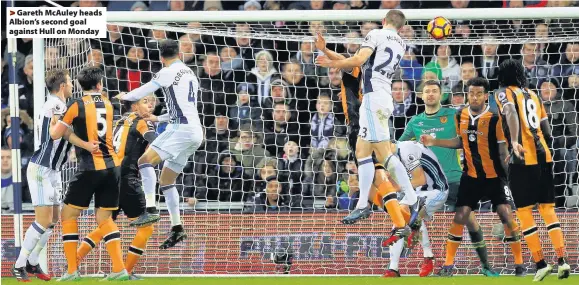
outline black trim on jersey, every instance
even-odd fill
[[[426,154],[423,153],[421,159],[426,161],[430,164],[432,164],[435,169],[436,173],[432,173],[432,172],[429,167],[426,167],[421,164],[421,166],[426,173],[429,174],[434,183],[433,188],[436,190],[445,191],[449,189],[448,183],[445,175],[439,164],[437,161]]]
[[[157,135],[154,131],[150,131],[146,132],[143,136],[143,137],[147,142],[151,143],[156,139]]]
[[[478,129],[478,125],[480,118],[477,118],[474,123],[469,120],[468,129],[467,138],[475,170],[477,177],[482,178],[487,176],[482,165],[482,159],[478,150],[478,139],[477,135]],[[471,135],[475,136],[475,140],[471,140],[470,137]],[[465,169],[469,169],[466,166]]]
[[[109,151],[106,139],[106,133],[104,138],[100,137],[98,137],[98,138],[101,143],[99,144],[99,148],[101,151],[103,160],[107,169],[113,168],[117,166],[115,166],[113,158],[109,152]],[[102,100],[102,96],[98,95],[93,97],[95,108],[102,108],[106,110],[106,106],[104,101]],[[107,131],[108,134],[110,132],[111,136],[113,136],[112,129],[111,131]],[[100,100],[94,100],[97,96]],[[108,119],[107,122],[107,126],[106,126],[108,129]],[[98,117],[98,112],[97,115]]]
[[[363,74],[363,93],[366,94],[372,92],[373,92],[373,87],[371,82],[373,66],[374,64],[376,54],[376,50],[375,49],[370,57],[366,62]]]

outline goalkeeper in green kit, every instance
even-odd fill
[[[451,108],[441,107],[441,101],[442,95],[440,82],[433,80],[425,81],[422,98],[425,103],[425,111],[411,118],[407,125],[403,134],[399,139],[400,141],[415,140],[419,140],[421,135],[426,134],[438,139],[454,139],[457,135],[455,119],[456,110]],[[457,149],[444,148],[433,146],[428,148],[433,151],[442,167],[448,181],[449,187],[447,202],[450,211],[454,211],[455,206],[462,173],[460,154]],[[483,274],[487,276],[499,276],[492,270],[488,260],[488,254],[481,227],[476,221],[472,211],[466,224],[471,237],[471,241],[476,247],[477,254],[484,269]],[[420,226],[420,221],[417,221],[418,225],[411,225],[413,231]]]

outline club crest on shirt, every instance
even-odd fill
[[[475,134],[469,134],[469,141],[473,142],[477,139],[476,138]]]
[[[442,117],[439,118],[441,123],[444,124],[448,122],[448,117],[446,116]]]

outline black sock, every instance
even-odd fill
[[[565,257],[562,257],[558,258],[558,265],[562,265],[566,263],[567,263],[567,261]]]
[[[478,231],[474,232],[469,231],[470,239],[471,237],[471,242],[480,260],[482,265],[486,267],[490,267],[488,261],[488,253],[486,244],[483,236],[482,229],[479,227]]]
[[[180,232],[184,231],[183,226],[181,225],[176,225],[172,227],[172,231],[176,232]]]
[[[547,267],[547,264],[543,258],[542,260],[541,260],[538,262],[536,262],[536,266],[537,270]]]

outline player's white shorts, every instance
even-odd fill
[[[445,203],[447,199],[449,191],[431,190],[425,191],[416,191],[417,197],[426,197],[425,206],[425,210],[428,217],[424,218],[427,220],[431,220],[435,212],[439,211],[439,210],[443,209]],[[405,201],[405,197],[401,199],[400,204],[410,205]]]
[[[203,134],[201,126],[194,126],[178,124],[169,124],[163,133],[162,133],[155,139],[151,145],[151,148],[156,151],[164,162],[164,166],[178,173],[182,172],[190,156],[194,154],[201,144],[203,139]]]
[[[359,122],[360,126],[359,135],[362,139],[371,142],[380,142],[390,140],[389,119],[394,109],[392,95],[385,90],[380,90],[375,92],[371,92],[363,95],[363,99],[360,108],[360,117]]]
[[[56,206],[60,205],[60,200],[62,189],[61,172],[30,162],[29,163],[27,169],[27,180],[33,206]]]

